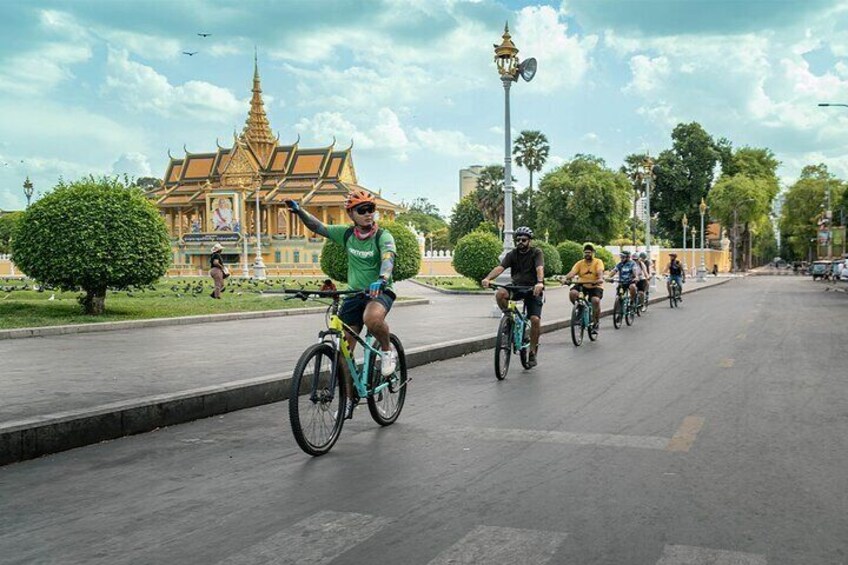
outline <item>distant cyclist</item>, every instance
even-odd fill
[[[514,234],[515,248],[505,255],[500,265],[495,267],[480,283],[484,288],[488,287],[491,281],[507,269],[511,270],[512,285],[532,287],[532,291],[513,292],[514,300],[523,300],[531,323],[530,340],[530,349],[528,359],[530,366],[536,366],[541,314],[543,304],[544,278],[544,256],[542,250],[538,247],[532,246],[533,231],[529,227],[523,226],[516,229]],[[509,294],[505,289],[499,288],[495,295],[498,305],[505,313],[508,308]]]
[[[638,293],[641,303],[645,303],[647,296],[647,290],[650,283],[651,273],[650,263],[645,252],[640,252],[636,260],[637,264],[640,266],[642,275],[636,284]]]
[[[391,233],[380,229],[374,219],[376,200],[372,194],[362,190],[353,190],[347,196],[345,208],[354,225],[325,225],[306,211],[295,200],[286,200],[286,204],[310,230],[341,245],[346,251],[348,262],[348,286],[350,290],[359,290],[367,293],[366,297],[353,295],[346,298],[340,307],[339,317],[358,334],[365,325],[381,346],[381,373],[384,377],[392,375],[396,368],[397,360],[390,346],[390,331],[385,319],[396,297],[393,291],[392,278],[396,255],[395,241]],[[347,399],[345,417],[350,418],[357,400],[354,397],[354,388],[346,367],[342,362],[341,366],[347,381]],[[356,341],[348,335],[348,343],[352,351]]]
[[[677,258],[677,253],[669,253],[670,260],[663,274],[668,275],[667,288],[669,296],[671,296],[671,282],[675,281],[681,290],[681,302],[682,300],[682,291],[683,283],[685,283],[685,272],[681,263]]]
[[[581,289],[585,295],[590,298],[593,307],[595,324],[594,330],[598,330],[600,317],[600,303],[603,296],[604,264],[601,259],[594,257],[594,245],[586,243],[583,248],[584,258],[576,262],[569,272],[563,278],[568,284],[576,276],[578,280],[576,286],[570,290],[569,298],[572,304],[576,302],[579,296]]]
[[[631,300],[631,304],[635,305],[636,297],[636,282],[641,276],[641,269],[637,263],[631,259],[631,252],[623,249],[620,254],[621,261],[613,268],[613,272],[618,275],[618,286],[627,290],[630,295]]]

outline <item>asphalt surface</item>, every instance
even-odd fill
[[[0,467],[0,563],[360,564],[545,563],[653,565],[848,564],[848,387],[845,373],[848,297],[792,277],[756,277],[686,297],[680,310],[656,305],[632,327],[615,331],[605,318],[599,341],[574,348],[566,331],[544,335],[539,367],[524,372],[516,362],[504,382],[494,380],[491,351],[415,369],[404,411],[395,425],[380,429],[361,406],[330,455],[310,459],[292,440],[284,402]]]

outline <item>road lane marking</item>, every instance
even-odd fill
[[[742,340],[746,339],[747,336],[746,333],[741,333],[736,336],[738,338],[736,339]]]
[[[660,559],[655,565],[767,565],[765,555],[712,549],[700,547],[677,545],[666,545]]]
[[[672,452],[688,452],[695,440],[704,423],[704,418],[696,416],[687,416],[684,420],[671,439],[667,442],[666,450]]]
[[[326,565],[347,551],[353,546],[371,537],[389,524],[391,520],[387,518],[355,513],[321,511],[269,537],[257,544],[247,548],[243,553],[233,555],[219,563],[229,565]]]
[[[450,430],[463,436],[482,440],[516,442],[533,442],[578,445],[590,445],[616,447],[628,447],[650,449],[665,450],[669,441],[668,438],[649,436],[634,436],[596,433],[586,433],[515,429],[487,428],[451,428]]]
[[[725,358],[720,361],[719,366],[722,368],[730,368],[734,366],[735,360],[736,359],[730,358]]]
[[[541,565],[549,562],[567,535],[566,533],[488,526],[478,526],[457,542],[430,561],[428,565],[470,565],[475,564],[498,565],[513,565],[519,563],[523,565]]]

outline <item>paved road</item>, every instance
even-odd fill
[[[109,403],[180,391],[290,371],[303,350],[314,341],[324,322],[323,313],[303,316],[222,322],[184,326],[174,326],[0,341],[0,423],[79,409],[89,409]],[[426,296],[432,302],[428,305],[398,308],[391,313],[390,325],[409,348],[495,332],[499,320],[490,316],[494,304],[491,296],[441,294],[411,283],[399,283],[399,292],[406,296]],[[547,319],[565,318],[570,309],[565,288],[549,292],[544,313]],[[604,298],[612,304],[611,292]]]
[[[313,460],[300,452],[289,434],[286,405],[277,404],[212,418],[0,468],[0,564],[46,563],[323,564],[393,563],[443,565],[450,563],[683,565],[848,564],[848,450],[848,387],[845,376],[848,295],[826,292],[805,279],[757,277],[687,297],[681,309],[656,308],[632,328],[603,331],[598,342],[574,349],[564,331],[545,336],[541,365],[529,373],[514,367],[506,381],[495,382],[490,351],[415,369],[406,408],[396,425],[381,430],[359,409],[331,455]]]

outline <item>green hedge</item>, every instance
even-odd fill
[[[405,225],[396,222],[384,221],[379,223],[380,228],[392,234],[395,240],[397,252],[393,277],[394,282],[411,278],[419,273],[421,261],[421,255],[419,245],[416,237]],[[324,244],[321,255],[320,263],[322,271],[332,279],[343,282],[347,282],[348,261],[347,254],[342,246],[328,239]]]
[[[610,251],[599,245],[593,244],[595,248],[595,256],[603,261],[605,269],[608,270],[612,267],[617,263],[616,259]]]
[[[563,264],[559,253],[556,247],[542,240],[534,240],[533,245],[539,248],[543,251],[545,267],[544,272],[544,276],[548,278],[562,273]]]
[[[493,268],[499,264],[499,257],[503,247],[500,241],[495,235],[479,231],[475,231],[468,234],[459,239],[454,250],[453,265],[457,272],[479,283]]]
[[[566,274],[576,262],[583,258],[583,246],[576,242],[567,240],[559,243],[556,247],[561,260],[562,274]]]
[[[90,176],[70,183],[60,182],[54,190],[33,203],[15,223],[12,245],[13,262],[27,275],[43,284],[71,291],[82,289],[86,294],[80,300],[86,314],[103,314],[107,289],[117,289],[152,283],[164,275],[171,262],[171,251],[167,229],[155,206],[147,200],[141,190],[128,187],[115,178]]]

